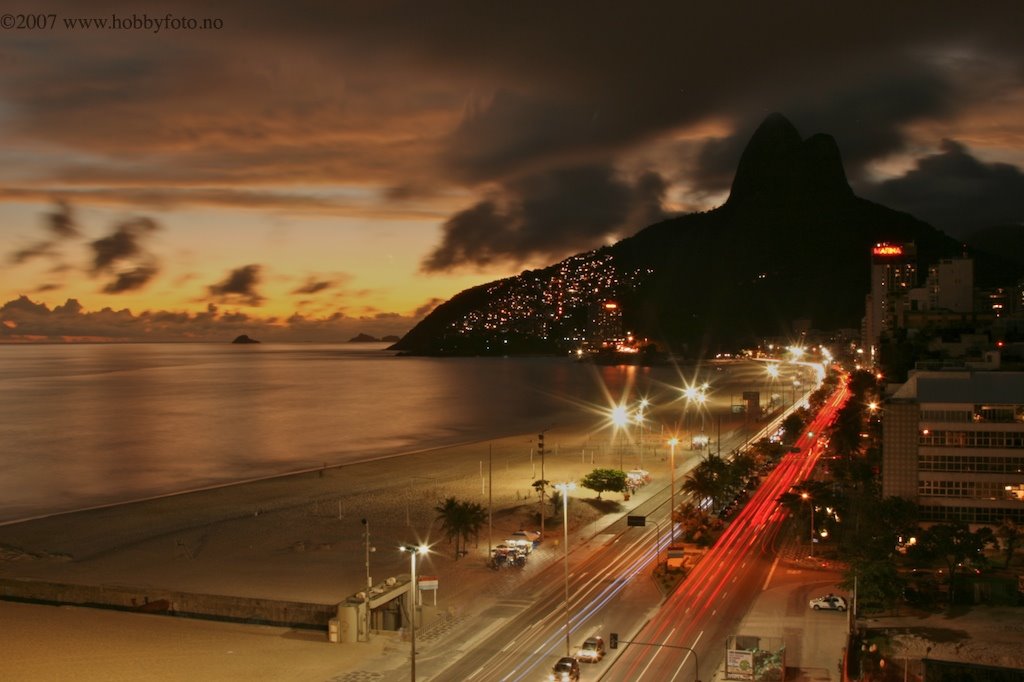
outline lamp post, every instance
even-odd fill
[[[810,555],[814,557],[814,505],[813,500],[807,492],[804,492],[800,494],[802,499],[809,502],[810,510]]]
[[[628,416],[626,408],[620,404],[612,410],[611,419],[613,425],[617,431],[625,427],[628,422]],[[623,451],[620,444],[620,470],[623,470]],[[613,434],[613,443],[615,439]]]
[[[415,682],[416,676],[415,660],[416,656],[415,634],[416,622],[416,599],[417,589],[416,566],[416,559],[417,555],[425,555],[430,549],[424,545],[404,545],[399,549],[404,552],[409,552],[411,564],[411,577],[409,595],[410,634],[411,648],[411,681]]]
[[[364,518],[360,520],[364,526],[365,552],[365,564],[367,584],[367,589],[364,601],[365,609],[365,641],[370,642],[371,619],[370,598],[370,593],[372,589],[372,579],[370,573],[370,553],[375,550],[370,543],[370,532],[367,518]]]
[[[766,366],[766,372],[770,379],[769,384],[769,404],[768,408],[770,412],[773,408],[772,395],[772,389],[774,386],[775,382],[779,377],[779,366],[775,363],[771,363]]]
[[[705,408],[707,400],[707,396],[706,392],[709,385],[705,383],[701,388],[701,391],[696,398],[701,417],[701,447],[703,448],[707,446],[707,440],[705,436]]]
[[[569,490],[570,491],[575,489],[575,482],[567,482],[565,483],[556,484],[556,489],[560,491],[562,497],[563,507],[563,531],[564,561],[564,597],[565,625],[566,657],[571,656],[570,633],[569,586],[569,578],[568,555],[569,548],[568,539],[567,508]]]
[[[674,542],[674,530],[675,526],[674,519],[674,513],[675,471],[674,456],[675,448],[679,441],[675,436],[667,440],[670,447],[670,467],[671,471],[670,494],[670,515],[669,519],[670,527],[670,535],[669,546],[671,547]]]
[[[650,403],[647,398],[642,398],[634,420],[638,423],[639,433],[639,465],[642,470],[643,468],[643,437],[644,413]]]

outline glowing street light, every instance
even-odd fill
[[[639,465],[642,470],[643,466],[643,427],[645,419],[644,414],[645,411],[649,405],[648,399],[644,398],[640,400],[640,405],[634,417],[634,421],[637,423],[639,432],[638,447],[639,445]]]
[[[566,656],[571,656],[570,635],[569,587],[569,578],[568,555],[569,550],[568,535],[567,510],[568,496],[570,491],[576,487],[574,482],[560,483],[554,486],[561,494],[563,505],[563,531],[564,535],[563,539],[564,551],[564,599],[565,621]]]
[[[814,504],[810,494],[805,491],[801,493],[801,498],[805,501],[809,502],[810,510],[810,540],[811,544],[810,551],[810,555],[814,557],[814,544],[815,540],[814,519]]]
[[[429,550],[428,546],[422,545],[404,545],[400,547],[400,551],[405,552],[409,552],[411,564],[411,576],[409,596],[410,631],[411,651],[411,681],[415,682],[416,678],[415,659],[416,655],[415,634],[417,582],[416,573],[416,559],[417,555],[425,555]]]
[[[674,542],[674,510],[675,472],[676,470],[674,460],[675,447],[679,443],[678,438],[672,437],[667,441],[670,448],[670,462],[671,472],[670,495],[670,517],[669,521],[670,527],[670,537],[669,546],[671,547]]]
[[[623,405],[618,405],[612,409],[610,417],[613,426],[617,429],[624,429],[629,422],[629,418],[627,408]],[[620,446],[620,470],[623,470],[623,453]],[[614,436],[613,438],[613,445],[614,443]]]

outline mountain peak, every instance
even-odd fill
[[[759,126],[746,146],[740,160],[727,204],[731,205],[791,203],[795,199],[817,201],[823,199],[848,198],[853,196],[845,175],[839,150],[834,138],[828,135],[818,134],[804,140],[790,121],[780,113],[771,113]]]

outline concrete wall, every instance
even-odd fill
[[[329,621],[338,615],[338,604],[318,604],[218,595],[207,595],[128,586],[99,586],[75,585],[23,579],[0,578],[0,599],[58,605],[73,605],[228,621],[290,627],[328,630]]]

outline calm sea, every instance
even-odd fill
[[[450,444],[539,431],[553,424],[585,423],[584,404],[608,404],[608,394],[617,398],[632,385],[638,392],[672,379],[676,370],[593,366],[559,358],[399,358],[379,345],[200,344],[0,346],[0,522],[291,472],[319,466],[362,460]]]

